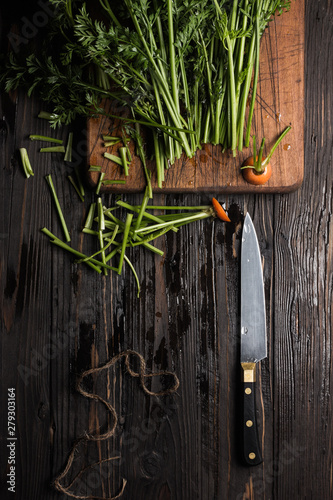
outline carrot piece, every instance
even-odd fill
[[[221,205],[214,197],[212,200],[212,203],[216,214],[222,221],[226,222],[230,222],[230,219]]]
[[[243,176],[245,180],[249,183],[253,185],[263,185],[268,181],[272,174],[272,169],[270,163],[266,164],[264,170],[261,172],[256,171],[254,164],[254,157],[250,157],[243,163],[242,172]],[[262,158],[262,164],[265,158]]]

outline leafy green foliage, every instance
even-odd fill
[[[24,49],[15,57],[11,54],[2,72],[1,82],[7,92],[23,85],[29,93],[36,92],[51,106],[53,115],[52,126],[70,123],[77,115],[103,114],[102,99],[109,97],[130,110],[129,117],[151,126],[157,157],[162,158],[162,169],[183,152],[191,157],[202,142],[221,143],[223,148],[242,149],[245,120],[245,106],[255,65],[259,60],[258,41],[273,15],[289,9],[290,0],[172,0],[100,0],[98,5],[92,1],[86,3],[81,0],[50,0],[56,12],[39,47]]]

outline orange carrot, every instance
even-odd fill
[[[216,214],[222,221],[226,222],[230,222],[230,219],[221,205],[214,197],[212,200],[212,203]]]
[[[288,126],[279,137],[271,149],[266,158],[263,156],[263,152],[265,140],[263,137],[261,144],[258,156],[256,150],[256,136],[253,137],[253,155],[245,160],[241,168],[244,179],[249,183],[255,185],[263,185],[268,181],[272,174],[272,168],[270,162],[272,156],[275,150],[285,136],[290,130],[292,126]]]
[[[249,157],[243,164],[243,168],[242,173],[245,180],[249,183],[253,185],[263,185],[268,181],[272,174],[272,168],[270,163],[266,164],[263,171],[258,172],[255,168],[250,168],[254,166],[254,157]],[[266,159],[263,156],[262,160]]]

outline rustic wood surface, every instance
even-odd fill
[[[252,155],[252,143],[234,158],[230,151],[222,151],[221,146],[206,144],[190,159],[183,155],[170,169],[166,170],[162,188],[158,188],[157,179],[153,161],[148,161],[148,168],[153,172],[152,182],[155,192],[174,193],[195,193],[212,192],[225,194],[234,193],[282,193],[296,190],[301,185],[304,174],[304,40],[304,0],[293,1],[289,14],[274,17],[262,38],[260,58],[260,74],[258,83],[257,100],[252,126],[252,135],[256,135],[258,143],[264,137],[266,138],[265,155],[270,149],[284,129],[291,124],[292,128],[276,151],[272,159],[273,175],[266,185],[254,186],[244,181],[240,168],[245,159]],[[126,179],[126,185],[119,184],[102,186],[103,192],[120,192],[135,193],[144,191],[146,182],[141,162],[135,154],[134,144],[130,143],[132,159],[129,170],[129,175],[125,178],[122,167],[103,157],[105,151],[120,155],[117,151],[122,143],[105,149],[102,135],[122,135],[122,122],[103,117],[89,120],[87,127],[88,164],[101,166],[101,171],[105,173],[105,179]],[[107,113],[114,114],[121,112],[118,105],[107,101],[104,106]],[[100,173],[88,171],[88,181],[92,187],[97,185]],[[151,142],[147,136],[147,143]]]
[[[42,107],[36,98],[28,99],[21,93],[1,97],[0,133],[1,149],[1,269],[1,499],[38,500],[68,499],[54,489],[53,481],[63,469],[73,444],[84,432],[104,432],[109,418],[103,406],[81,396],[75,389],[77,375],[129,348],[142,354],[149,373],[164,370],[175,371],[181,382],[176,394],[159,398],[144,394],[137,378],[129,376],[122,361],[111,371],[90,381],[87,388],[109,398],[119,416],[115,439],[84,445],[76,454],[74,470],[113,455],[122,458],[85,472],[74,489],[77,495],[94,495],[106,498],[120,490],[123,477],[127,479],[123,500],[307,500],[332,499],[332,208],[332,118],[333,72],[331,51],[333,16],[332,1],[305,2],[305,112],[304,141],[305,175],[301,189],[289,194],[248,194],[219,197],[226,203],[232,223],[205,220],[182,228],[177,235],[169,232],[158,244],[165,252],[163,259],[136,247],[130,254],[143,286],[138,300],[134,280],[127,266],[123,275],[101,276],[74,263],[71,257],[52,245],[39,230],[45,226],[60,235],[60,228],[44,175],[52,173],[60,201],[65,208],[74,247],[93,251],[93,243],[80,232],[87,208],[96,195],[89,191],[81,204],[66,177],[71,170],[58,156],[38,153],[39,146],[26,138],[29,133],[49,134],[48,124],[35,118]],[[240,233],[245,212],[253,217],[263,258],[268,322],[269,356],[260,366],[258,411],[264,458],[263,464],[252,469],[240,463],[239,396],[240,379],[239,354],[239,285]],[[15,494],[7,490],[9,447],[7,399],[10,387],[16,392]],[[215,193],[156,195],[156,202],[179,205],[206,204]],[[75,164],[84,165],[86,150],[85,128],[78,124],[75,135]],[[41,2],[34,11],[25,4],[1,5],[1,9],[17,19],[41,11]],[[36,176],[25,180],[18,156],[18,147],[27,147]],[[146,382],[154,390],[160,390],[159,378]],[[3,46],[9,28],[2,16]],[[128,194],[125,199],[136,204],[140,195]],[[104,195],[104,203],[112,205],[115,195]],[[67,128],[53,133],[66,140]]]

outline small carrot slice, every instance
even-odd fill
[[[212,203],[216,214],[222,221],[226,222],[230,222],[230,219],[221,205],[214,197],[212,200]]]

